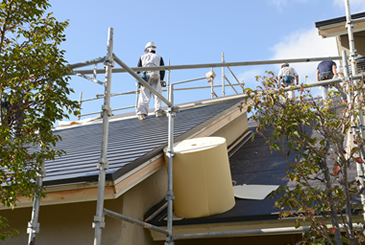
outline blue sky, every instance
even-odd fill
[[[315,22],[345,16],[345,0],[259,0],[253,1],[231,0],[219,1],[215,0],[185,1],[162,0],[150,1],[141,0],[131,1],[120,1],[110,0],[101,2],[93,0],[83,1],[62,0],[62,1],[50,0],[52,6],[49,10],[60,21],[69,20],[69,25],[65,32],[67,40],[60,47],[66,51],[66,59],[71,64],[100,57],[106,54],[107,33],[110,26],[114,29],[114,53],[130,67],[135,67],[139,58],[143,53],[145,44],[150,41],[155,42],[158,48],[157,53],[163,57],[166,65],[169,59],[172,65],[211,63],[221,62],[223,51],[227,62],[266,60],[277,59],[334,56],[338,55],[334,38],[322,39],[315,27]],[[263,75],[268,69],[278,73],[279,65],[256,66],[235,67],[231,68],[240,81],[244,80],[247,87],[255,88],[258,84],[254,80],[256,75]],[[104,92],[104,87],[84,79],[73,76],[69,83],[75,92],[70,98],[78,100],[81,90],[84,99],[93,97]],[[115,73],[112,78],[112,93],[131,91],[135,89],[135,81],[128,73],[119,74]],[[210,89],[175,92],[175,102],[180,103],[210,98]],[[171,82],[175,82],[204,76],[211,69],[192,69],[188,70],[171,71]],[[307,82],[314,82],[317,63],[291,65],[299,72],[300,82],[304,82],[307,75]],[[135,95],[112,97],[111,107],[116,108],[133,105],[135,101]],[[365,12],[365,0],[350,0],[351,14]],[[83,103],[83,114],[100,110],[103,100]],[[215,83],[222,84],[222,68],[215,68],[216,78]],[[208,86],[206,80],[177,86]],[[235,81],[226,68],[226,75],[231,82]],[[234,90],[226,88],[226,94],[234,94]],[[104,81],[104,75],[98,75],[97,80]],[[221,97],[221,88],[214,90]],[[320,94],[319,90],[313,89],[312,94]],[[128,111],[118,111],[114,114],[121,113]],[[103,68],[100,63],[97,68]]]

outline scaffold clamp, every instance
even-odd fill
[[[33,226],[32,222],[28,222],[27,234],[34,233],[39,233],[40,229],[40,225],[41,224],[37,223]]]
[[[173,191],[167,191],[165,199],[166,200],[172,199],[170,200],[175,200],[175,197]]]
[[[112,111],[110,107],[106,105],[102,105],[102,112],[103,110],[102,115],[104,111],[107,111],[107,115],[110,116],[112,116]]]
[[[97,169],[101,170],[99,169],[105,169],[105,170],[109,168],[108,160],[105,158],[99,158],[97,168]]]
[[[101,228],[105,228],[105,218],[104,216],[100,217],[101,216],[94,216],[94,222],[92,224],[92,228],[95,228],[97,222],[98,224],[99,222],[99,227]]]

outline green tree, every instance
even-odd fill
[[[51,13],[47,14],[46,11],[50,6],[47,0],[3,0],[0,7],[0,64],[1,68],[0,81],[1,118],[0,135],[0,185],[0,196],[2,204],[9,207],[16,206],[18,196],[24,196],[32,198],[37,187],[35,179],[43,161],[54,159],[58,155],[65,154],[61,151],[57,151],[52,148],[61,137],[53,134],[52,128],[56,121],[66,117],[70,114],[78,114],[78,105],[76,101],[69,100],[68,96],[72,91],[68,86],[68,73],[70,69],[64,57],[64,51],[59,49],[60,43],[65,40],[64,31],[69,22],[58,22]],[[18,233],[9,228],[9,223],[6,218],[0,216],[0,240]]]
[[[356,169],[356,164],[363,164],[360,154],[365,143],[364,139],[354,126],[358,125],[359,111],[364,111],[365,107],[363,91],[364,81],[357,84],[347,83],[353,96],[347,103],[338,102],[339,92],[330,92],[332,98],[327,106],[311,96],[309,88],[302,84],[296,101],[290,100],[283,88],[277,89],[277,78],[271,71],[265,76],[258,76],[257,80],[262,84],[257,91],[247,89],[254,101],[254,105],[249,109],[254,109],[255,113],[251,118],[258,122],[257,133],[265,137],[270,148],[280,154],[289,164],[287,174],[290,185],[280,187],[277,191],[279,198],[275,205],[281,210],[281,217],[293,216],[297,218],[297,227],[301,226],[301,221],[310,221],[311,225],[309,230],[305,235],[301,244],[364,244],[364,221],[355,228],[353,218],[354,210],[364,210],[359,200],[363,189],[362,183],[355,178],[350,178],[349,171]],[[267,130],[271,130],[272,134],[268,137],[263,133]],[[344,144],[347,137],[351,137],[350,144]],[[290,158],[293,153],[295,157]]]

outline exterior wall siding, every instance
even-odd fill
[[[365,31],[360,32],[354,33],[354,39],[355,47],[357,51],[358,56],[365,56],[365,44],[364,40],[365,36]],[[342,54],[342,50],[346,50],[348,57],[350,54],[349,49],[349,45],[348,36],[346,35],[342,35],[337,39],[339,43],[339,52],[340,56]]]
[[[54,205],[41,206],[39,219],[40,227],[40,232],[36,237],[36,244],[67,245],[71,244],[84,245],[88,245],[93,244],[94,234],[94,230],[92,227],[93,218],[96,212],[96,201],[88,202]],[[161,169],[117,199],[105,201],[105,208],[138,219],[143,220],[143,215],[149,208],[157,203],[165,196],[167,188],[167,180],[166,167]],[[102,235],[102,244],[115,245],[122,245],[154,244],[151,237],[150,232],[139,226],[125,222],[106,216],[106,226],[103,230]],[[4,210],[0,211],[0,215],[5,217],[9,220],[12,227],[20,231],[19,235],[13,238],[8,238],[4,241],[0,243],[0,245],[10,245],[27,244],[28,237],[27,230],[27,225],[31,217],[31,208],[20,208],[12,210]]]

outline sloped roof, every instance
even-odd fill
[[[110,118],[109,131],[108,151],[107,156],[109,167],[107,171],[107,180],[114,180],[134,168],[156,155],[162,152],[167,143],[168,135],[168,117],[158,118],[154,116],[147,116],[146,120],[140,121],[135,117],[123,117],[123,115],[119,115],[114,117]],[[67,154],[45,163],[46,173],[44,180],[44,186],[75,183],[82,182],[97,182],[99,173],[97,168],[98,160],[100,156],[102,133],[102,123],[100,121],[89,124],[74,126],[57,130],[54,132],[62,137],[62,141],[60,141],[55,148],[65,150]],[[216,117],[221,113],[235,109],[237,101],[233,101],[214,105],[177,112],[175,119],[174,132],[174,138],[186,137]]]

